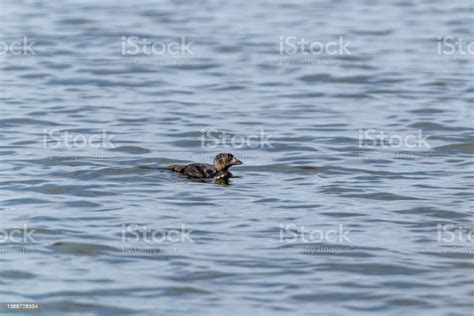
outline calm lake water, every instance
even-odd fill
[[[473,1],[289,1],[11,1],[1,1],[0,76],[0,301],[4,314],[89,315],[471,315],[474,307],[473,100]],[[168,164],[188,162],[210,162],[218,152],[231,152],[245,163],[231,168],[235,177],[228,185],[192,180],[165,170]],[[7,303],[32,303],[38,306],[21,305],[22,310]]]

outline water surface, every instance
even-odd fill
[[[25,225],[34,232],[34,243],[1,239],[0,303],[39,303],[38,315],[62,315],[69,312],[79,315],[135,314],[140,315],[236,315],[376,315],[472,315],[474,248],[472,241],[439,242],[439,224],[466,237],[473,228],[473,106],[472,55],[437,55],[437,37],[452,36],[472,42],[472,1],[237,1],[68,1],[4,1],[0,4],[2,41],[9,43],[27,38],[35,42],[36,55],[14,56],[8,53],[0,65],[0,156],[0,208],[2,236]],[[233,152],[245,165],[232,168],[235,177],[228,186],[190,180],[163,170],[168,164],[193,161],[210,162],[217,152]],[[135,36],[164,44],[184,37],[193,42],[193,55],[122,56],[122,36]],[[291,36],[325,43],[343,38],[351,43],[351,55],[280,54],[280,37]],[[404,148],[360,143],[360,133],[369,129],[399,135],[424,134],[430,147]],[[73,148],[44,141],[46,132],[86,136],[101,136],[104,129],[115,147]],[[271,146],[202,146],[202,131],[226,132],[229,138],[265,134]],[[350,241],[292,240],[306,231],[326,231],[348,229]],[[184,229],[194,242],[146,242],[144,236]]]

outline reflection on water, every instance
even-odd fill
[[[316,308],[323,315],[376,314],[393,315],[430,311],[430,315],[470,314],[472,307],[474,246],[472,242],[473,67],[473,54],[465,50],[472,41],[472,2],[392,1],[381,3],[362,1],[231,1],[225,4],[217,1],[69,1],[64,2],[4,1],[0,5],[2,31],[0,65],[1,92],[0,237],[0,303],[37,303],[41,314],[165,314],[313,314]],[[193,180],[166,171],[166,165],[193,161],[210,163],[218,152],[232,152],[245,164],[234,168],[229,185]]]

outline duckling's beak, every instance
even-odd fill
[[[231,162],[231,165],[242,165],[243,163],[239,160],[234,157]]]

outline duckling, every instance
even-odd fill
[[[232,175],[229,171],[225,170],[220,170],[222,171],[218,171],[215,176],[215,182],[219,184],[224,184],[228,185],[229,183],[229,178],[233,176]]]
[[[223,179],[227,179],[233,175],[227,170],[234,165],[242,165],[243,163],[239,160],[235,158],[232,154],[228,153],[220,153],[215,156],[213,164],[194,163],[186,165],[170,165],[168,168],[169,170],[183,174],[193,178],[212,178],[216,177],[216,180]]]

